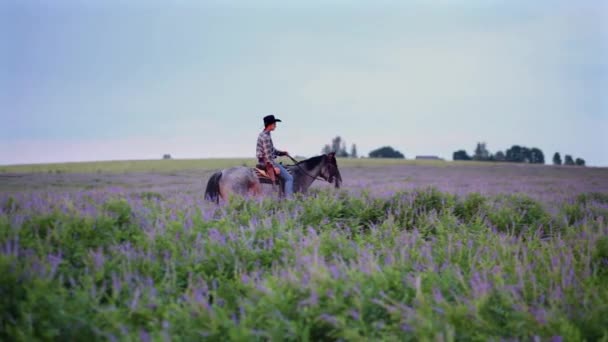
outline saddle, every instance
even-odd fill
[[[279,179],[278,174],[275,173],[274,167],[272,164],[268,163],[266,165],[262,164],[257,164],[254,169],[258,177],[262,183],[277,184]]]

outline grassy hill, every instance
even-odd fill
[[[608,338],[608,224],[608,169],[503,163],[424,161],[385,159],[340,159],[339,163],[344,182],[341,189],[317,181],[309,196],[298,196],[292,201],[278,201],[271,197],[250,201],[238,197],[218,206],[204,198],[205,183],[214,169],[237,165],[253,165],[253,159],[191,159],[94,162],[8,166],[0,167],[0,304],[0,340],[156,340],[335,340],[422,341],[535,340],[596,341]]]
[[[256,161],[252,158],[210,158],[208,159],[182,159],[160,160],[138,160],[116,161],[81,162],[37,164],[31,164],[0,166],[0,173],[101,173],[150,172],[172,172],[188,170],[210,170],[242,165],[253,166]],[[434,165],[438,166],[453,163],[461,164],[459,162],[429,161],[394,159],[353,159],[345,158],[339,160],[338,165],[348,167],[383,166],[388,165]],[[279,159],[286,164],[290,164],[293,162],[286,158]],[[469,162],[470,165],[477,164]]]

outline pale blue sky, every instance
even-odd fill
[[[542,149],[549,163],[555,151],[586,159],[589,165],[608,166],[608,7],[605,1],[310,1],[296,5],[281,1],[143,1],[93,0],[52,1],[10,0],[0,3],[0,164],[120,159],[156,159],[169,152],[174,158],[255,157],[255,141],[265,114],[273,113],[283,120],[273,135],[276,146],[296,155],[314,156],[338,134],[350,145],[356,142],[360,155],[388,144],[411,158],[428,153],[450,159],[453,151],[464,148],[471,154],[477,141],[485,141],[491,153],[518,144]]]

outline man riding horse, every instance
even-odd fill
[[[219,204],[220,199],[227,200],[231,194],[257,196],[262,194],[262,184],[276,184],[276,173],[282,178],[279,184],[284,183],[284,193],[285,197],[291,197],[294,192],[305,194],[315,180],[320,179],[333,184],[339,189],[342,180],[334,152],[312,157],[301,161],[297,161],[290,157],[295,164],[285,167],[274,160],[279,156],[289,156],[286,151],[275,150],[270,134],[276,127],[276,122],[282,122],[271,114],[263,118],[265,127],[258,137],[256,153],[259,165],[255,167],[241,166],[234,166],[214,172],[209,178],[205,191],[205,198]]]
[[[270,133],[276,129],[276,122],[283,122],[279,119],[274,117],[274,115],[268,115],[263,118],[265,129],[258,135],[256,150],[256,155],[259,163],[267,170],[273,173],[272,179],[275,173],[281,177],[285,185],[284,191],[287,198],[291,197],[293,193],[293,177],[284,166],[276,162],[275,159],[279,156],[289,155],[287,151],[282,151],[275,149]]]

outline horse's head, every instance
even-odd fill
[[[334,183],[335,187],[339,188],[342,182],[341,174],[340,173],[334,151],[323,156],[323,165],[320,173],[320,177],[324,179],[330,183]]]

